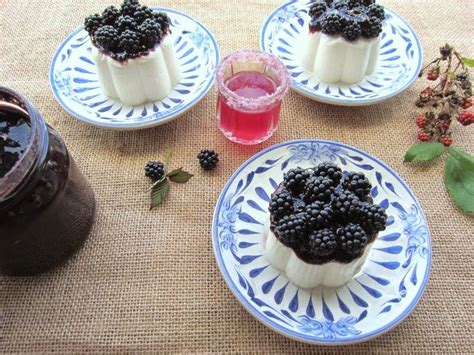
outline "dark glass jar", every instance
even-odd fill
[[[38,111],[27,99],[7,88],[0,87],[0,139],[4,140],[0,148],[0,174],[0,273],[11,275],[32,275],[47,271],[63,263],[81,247],[90,233],[95,217],[95,198],[92,189],[77,167],[58,133],[46,124]]]

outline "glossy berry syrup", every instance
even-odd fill
[[[244,144],[255,144],[263,141],[273,134],[278,124],[281,101],[277,102],[271,107],[261,111],[253,111],[239,110],[232,107],[228,104],[223,96],[219,93],[217,107],[217,113],[220,130],[229,138],[234,141]],[[275,92],[277,85],[271,78],[260,72],[248,71],[237,73],[226,80],[225,86],[239,96],[245,98],[257,99],[260,97],[273,94]]]

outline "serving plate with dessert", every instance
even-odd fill
[[[50,84],[56,99],[65,110],[78,119],[92,125],[116,129],[139,129],[160,125],[176,118],[200,101],[213,85],[214,72],[219,59],[219,49],[215,38],[203,24],[184,14],[171,9],[142,6],[135,0],[125,0],[120,7],[108,6],[102,13],[87,16],[83,26],[78,28],[64,40],[55,53],[50,67]]]
[[[261,30],[260,43],[262,50],[278,55],[284,62],[291,73],[293,89],[306,97],[329,104],[352,106],[370,105],[383,101],[400,93],[410,86],[419,74],[422,63],[422,49],[418,38],[412,27],[401,17],[393,11],[378,4],[373,0],[324,0],[298,1],[292,0],[278,7],[268,16]]]
[[[354,147],[330,141],[308,139],[282,143],[263,150],[243,164],[231,177],[221,193],[214,212],[212,239],[216,258],[225,280],[236,297],[251,314],[266,325],[280,333],[297,340],[318,344],[344,344],[365,341],[387,331],[402,321],[413,309],[423,294],[429,275],[431,260],[431,242],[427,222],[417,199],[401,178],[383,162]]]

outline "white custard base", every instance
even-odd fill
[[[319,286],[336,287],[342,286],[359,273],[371,250],[373,242],[366,246],[363,254],[358,258],[348,263],[343,263],[335,261],[319,265],[307,263],[300,259],[292,249],[281,243],[270,229],[266,228],[269,233],[263,238],[264,248],[264,257],[275,267],[285,273],[289,280],[299,287],[304,288],[311,289]]]
[[[166,36],[161,43],[152,50],[147,55],[120,62],[101,52],[93,45],[92,56],[96,64],[97,71],[101,88],[104,94],[110,98],[119,100],[124,104],[133,106],[161,100],[169,95],[180,79],[180,73],[178,63],[171,36]]]
[[[307,42],[305,46],[306,49],[303,54],[302,63],[305,69],[313,73],[316,78],[326,83],[332,83],[339,82],[350,84],[361,82],[366,75],[370,75],[375,69],[379,53],[380,45],[380,37],[369,39],[361,38],[352,42],[346,40],[341,36],[332,36],[324,34],[320,32],[314,32],[305,37]]]

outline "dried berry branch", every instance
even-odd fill
[[[450,146],[453,142],[451,129],[454,117],[464,126],[468,126],[474,122],[474,113],[471,111],[467,111],[472,105],[472,85],[468,69],[461,54],[452,47],[447,44],[440,48],[440,56],[432,61],[420,71],[420,78],[426,73],[427,80],[436,82],[434,86],[429,86],[422,90],[416,103],[416,107],[429,109],[416,117],[416,124],[419,128],[417,137],[420,141],[424,142],[436,140],[446,146]]]

